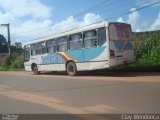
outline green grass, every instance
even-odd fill
[[[10,69],[8,67],[4,66],[0,66],[0,71],[8,71]]]
[[[15,70],[13,71],[18,70],[24,70],[24,63],[23,56],[21,55],[18,56],[14,54],[6,56],[2,59],[2,65],[0,67],[0,71]]]
[[[115,72],[113,71],[118,72],[160,72],[160,64],[138,64],[136,61],[136,63],[124,66],[121,66],[117,68],[111,70],[111,71]]]

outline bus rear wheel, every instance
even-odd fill
[[[67,74],[71,76],[75,76],[77,73],[77,68],[75,63],[73,62],[69,62],[66,66],[66,70]]]

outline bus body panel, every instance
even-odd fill
[[[88,62],[80,63],[76,63],[77,67],[78,72],[79,71],[83,71],[94,70],[104,69],[109,67],[109,61],[101,61],[97,62]]]
[[[32,60],[31,59],[30,64],[34,63],[37,64],[39,70],[42,71],[65,71],[65,63],[70,60],[75,62],[77,66],[77,70],[81,71],[86,70],[92,70],[97,69],[104,68],[108,67],[108,58],[109,60],[107,53],[108,47],[107,49],[104,45],[103,47],[94,48],[95,50],[94,52],[93,48],[91,51],[88,52],[92,52],[93,50],[93,54],[90,54],[84,62],[84,58],[81,50],[77,51],[68,51],[62,52],[55,54],[51,54],[39,55]],[[79,56],[80,55],[82,56]],[[78,56],[80,57],[77,57]]]
[[[32,69],[28,69],[28,66],[31,66],[32,62],[33,63],[37,64],[39,70],[42,71],[53,71],[51,70],[60,71],[65,71],[65,63],[70,60],[74,61],[75,62],[77,66],[77,70],[81,71],[86,70],[92,70],[97,69],[104,68],[108,67],[108,58],[109,60],[107,53],[108,47],[107,49],[104,45],[103,47],[95,48],[94,47],[95,51],[92,50],[88,52],[94,51],[93,52],[93,54],[90,54],[87,58],[85,62],[83,59],[83,55],[80,57],[76,57],[83,51],[75,51],[63,52],[55,54],[48,54],[35,56],[29,61],[31,62],[26,63],[26,70],[32,71],[30,70]]]
[[[40,71],[64,71],[65,69],[65,64],[52,64],[46,65],[48,64],[44,64],[42,65],[38,65],[39,72]]]

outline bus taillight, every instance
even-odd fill
[[[114,50],[110,50],[110,58],[115,58],[115,54]]]

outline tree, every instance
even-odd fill
[[[8,53],[8,45],[6,40],[4,36],[2,35],[0,35],[0,53]]]

